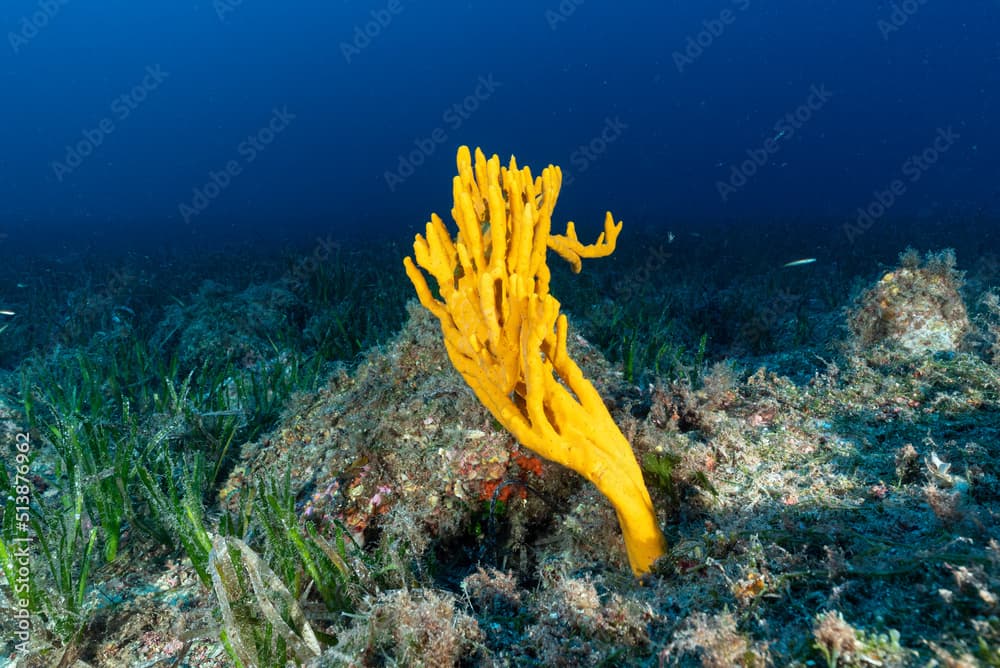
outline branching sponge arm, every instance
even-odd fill
[[[524,445],[546,458],[571,468],[592,482],[613,503],[620,521],[630,564],[637,576],[646,573],[667,548],[639,467],[629,444],[612,419],[599,395],[566,351],[567,325],[557,300],[550,294],[546,251],[551,248],[579,272],[582,258],[605,257],[614,251],[622,223],[616,224],[608,211],[604,231],[593,245],[581,244],[571,221],[564,235],[551,235],[551,218],[561,183],[561,170],[551,164],[534,180],[528,168],[518,169],[514,158],[504,169],[495,155],[489,161],[477,148],[474,165],[468,147],[461,146],[457,156],[458,176],[454,177],[452,215],[459,229],[453,241],[440,217],[433,215],[424,233],[414,239],[414,259],[404,258],[404,266],[422,304],[439,319],[449,358],[483,404]],[[434,296],[420,267],[436,279],[440,299]]]

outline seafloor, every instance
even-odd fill
[[[859,235],[811,221],[707,226],[626,221],[618,252],[572,275],[553,260],[553,291],[570,317],[570,353],[598,389],[641,463],[670,548],[649,577],[636,581],[628,567],[614,510],[590,484],[520,446],[481,406],[448,361],[436,321],[416,303],[401,264],[407,241],[363,242],[329,235],[313,244],[183,251],[18,254],[0,271],[0,410],[5,468],[0,536],[0,665],[35,666],[611,666],[999,666],[1000,644],[1000,244],[990,231],[997,222],[966,217],[956,220],[882,222]]]

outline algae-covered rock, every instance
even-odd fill
[[[963,275],[955,269],[954,251],[946,250],[936,254],[929,254],[922,260],[917,252],[911,249],[902,254],[900,267],[883,275],[874,286],[862,294],[855,309],[849,316],[849,324],[853,334],[862,345],[889,343],[911,353],[955,351],[971,326],[960,291]]]

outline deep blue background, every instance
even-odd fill
[[[827,0],[675,2],[564,1],[561,20],[558,0],[471,2],[314,0],[310,1],[59,0],[5,0],[0,51],[0,230],[27,249],[33,239],[50,244],[79,234],[105,240],[247,238],[263,234],[382,232],[408,241],[432,211],[447,214],[456,145],[468,143],[539,168],[552,161],[573,174],[556,213],[596,231],[606,210],[647,227],[693,220],[752,221],[779,218],[849,220],[877,191],[899,176],[905,159],[931,145],[937,129],[951,127],[960,139],[891,207],[893,217],[1000,207],[1000,2],[985,0],[901,2],[914,11],[898,29],[884,35],[894,4]],[[727,202],[721,201],[716,184],[776,132],[774,123],[806,101],[812,86],[823,86],[833,94]],[[232,159],[243,169],[201,213],[184,222],[178,209]],[[268,123],[275,108],[285,108],[296,117],[249,165],[238,146]],[[60,181],[53,167],[104,120],[114,125],[90,155]],[[434,151],[404,182],[390,189],[384,176],[439,127]],[[141,83],[149,66],[169,74],[123,119],[115,100]],[[609,118],[627,127],[581,172],[579,148],[599,135]],[[460,124],[444,112],[474,93],[481,77],[499,83]],[[682,69],[675,56],[725,11],[729,20]],[[343,51],[375,11],[392,19],[348,59]]]

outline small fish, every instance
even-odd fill
[[[12,316],[17,314],[13,310],[9,310],[0,310],[0,315],[7,316]]]
[[[815,262],[818,260],[815,258],[806,258],[784,263],[783,268],[799,266],[810,264]]]

